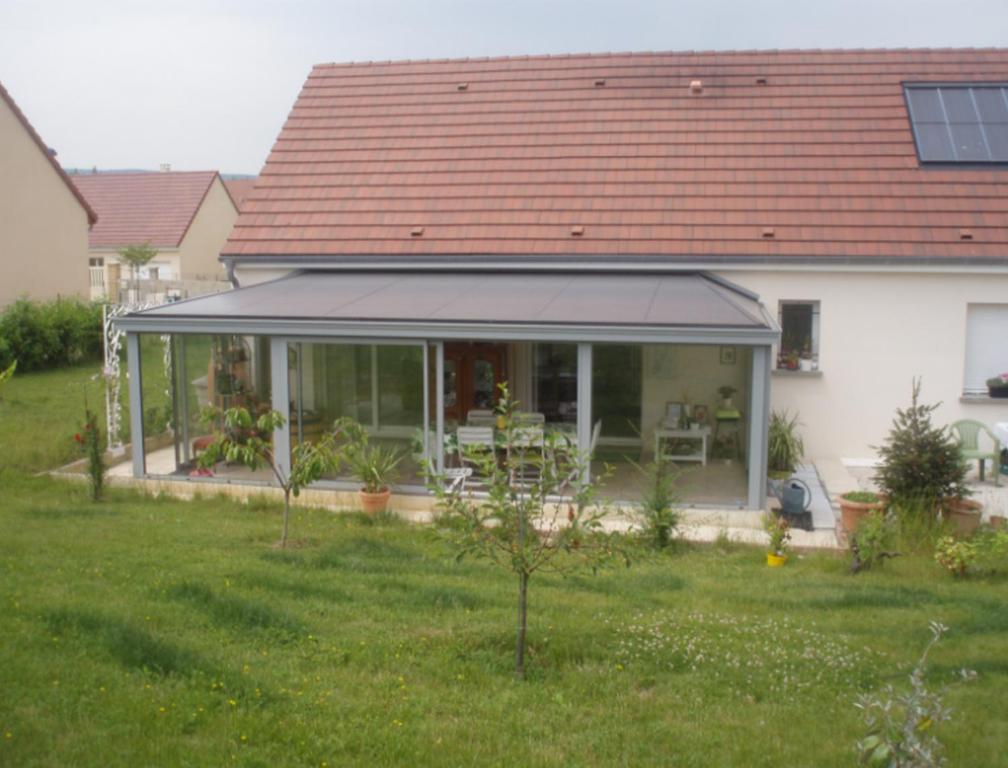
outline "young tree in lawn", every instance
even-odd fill
[[[283,415],[276,411],[264,413],[254,420],[247,409],[239,406],[222,412],[218,407],[205,408],[201,417],[203,423],[224,425],[215,440],[200,454],[197,464],[207,470],[220,461],[237,462],[255,471],[264,465],[270,468],[284,494],[283,527],[280,546],[285,548],[288,538],[288,526],[291,495],[297,497],[302,489],[337,467],[341,458],[336,448],[337,432],[330,432],[315,443],[301,443],[292,450],[290,473],[285,472],[274,453],[271,441],[274,430],[281,428],[286,424]]]
[[[525,677],[528,593],[531,576],[540,571],[566,572],[583,567],[595,569],[617,557],[629,564],[628,554],[619,547],[614,536],[603,531],[602,520],[606,510],[597,497],[598,485],[582,482],[589,457],[580,454],[565,436],[547,434],[519,419],[504,382],[496,411],[503,455],[499,457],[495,451],[467,451],[465,458],[474,471],[464,484],[443,476],[431,475],[429,486],[437,498],[444,533],[456,550],[458,560],[468,555],[485,558],[512,572],[518,579],[517,629],[514,671],[519,678]],[[486,497],[475,497],[470,491],[477,487]]]
[[[126,246],[118,251],[118,256],[121,261],[129,265],[132,273],[134,292],[134,300],[139,300],[139,269],[147,264],[157,255],[158,251],[150,246],[148,242],[143,244]]]
[[[9,367],[1,371],[0,372],[0,393],[1,393],[4,386],[13,376],[16,370],[17,364],[17,360],[14,360]],[[0,395],[0,400],[2,400],[2,393]]]

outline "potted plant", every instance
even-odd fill
[[[734,408],[732,397],[738,390],[734,386],[728,385],[722,385],[717,390],[722,401],[722,408],[726,410],[730,410]]]
[[[855,533],[862,518],[875,511],[884,511],[889,503],[886,495],[868,491],[853,491],[842,494],[839,498],[842,527],[848,536]]]
[[[390,485],[397,475],[398,467],[402,457],[397,449],[371,445],[367,433],[361,425],[352,419],[338,419],[334,426],[334,430],[345,435],[347,440],[341,451],[341,458],[350,470],[351,474],[362,484],[359,493],[362,509],[369,514],[380,514],[386,510],[391,493]]]
[[[813,357],[811,347],[811,341],[809,337],[806,337],[799,359],[799,364],[800,370],[808,372],[813,371]]]
[[[763,526],[769,537],[769,550],[767,554],[767,565],[771,567],[782,567],[788,559],[786,551],[791,538],[790,527],[786,519],[769,512],[763,516]]]
[[[988,388],[989,397],[993,398],[1008,398],[1008,371],[986,380],[986,385]]]
[[[801,423],[797,413],[792,416],[787,412],[772,411],[768,432],[768,474],[772,484],[785,480],[793,473],[798,463],[802,460],[804,450],[803,441],[797,430]]]

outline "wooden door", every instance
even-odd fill
[[[492,409],[498,398],[498,385],[505,380],[505,348],[504,344],[451,342],[444,345],[444,382],[445,420],[464,424],[469,411],[475,409]]]

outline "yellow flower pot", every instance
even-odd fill
[[[767,565],[771,567],[783,567],[787,561],[787,555],[779,555],[768,552],[767,555]]]

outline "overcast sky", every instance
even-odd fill
[[[233,174],[258,172],[311,66],[318,62],[615,51],[868,47],[1005,46],[1008,42],[1008,0],[652,0],[288,0],[0,0],[0,79],[65,167],[152,168],[169,161],[174,169],[216,169]]]

